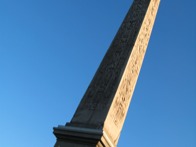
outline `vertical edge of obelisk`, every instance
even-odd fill
[[[125,119],[130,103],[139,74],[147,47],[150,37],[153,26],[156,16],[157,11],[159,6],[160,0],[151,0],[148,8],[147,9],[146,14],[144,18],[138,35],[135,44],[131,53],[130,58],[128,62],[120,83],[115,95],[106,119],[103,130],[104,129],[108,133],[115,143],[116,145],[125,120]],[[150,18],[151,24],[147,25],[149,20]],[[143,47],[140,49],[141,44]]]

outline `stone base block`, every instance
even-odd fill
[[[103,130],[97,129],[82,128],[69,126],[59,126],[54,128],[54,133],[57,139],[57,141],[54,147],[115,147],[115,146],[108,137],[106,133]]]

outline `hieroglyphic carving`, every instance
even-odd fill
[[[113,121],[116,127],[121,128],[123,122],[126,115],[130,100],[132,94],[135,86],[142,62],[145,53],[149,38],[155,16],[151,16],[157,14],[153,11],[157,11],[157,4],[159,0],[135,0],[132,6],[126,16],[114,39],[101,63],[82,100],[73,118],[72,117],[72,122],[77,123],[83,123],[88,122],[89,125],[93,119],[93,123],[96,123],[96,119],[99,119],[99,121],[104,122],[94,114],[95,110],[100,116],[107,116],[106,110],[107,112],[110,107],[111,103],[113,103],[113,111],[109,114]],[[153,7],[152,5],[144,21],[145,15],[150,3],[153,3]],[[89,110],[89,114],[84,117],[81,115],[88,112]],[[143,26],[141,26],[143,22]]]
[[[134,1],[114,39],[100,65],[97,71],[77,109],[70,123],[67,123],[65,127],[54,128],[54,133],[57,137],[57,142],[55,146],[116,146],[119,138],[120,134],[127,112],[130,102],[135,86],[146,50],[155,18],[160,0],[134,0]],[[77,142],[77,145],[74,143]]]
[[[113,136],[116,136],[112,138],[117,141],[118,139],[119,134],[125,119],[128,108],[137,80],[146,50],[150,36],[154,22],[156,13],[157,13],[158,8],[159,4],[159,0],[150,0],[152,1],[150,4],[147,12],[141,27],[134,46],[130,55],[129,60],[126,66],[126,68],[123,75],[117,91],[114,97],[114,101],[112,105],[110,112],[109,110],[110,121],[111,123],[111,119],[116,127],[116,128],[110,124],[112,129],[116,131],[115,132]]]
[[[126,113],[125,113],[128,107],[129,99],[131,98],[139,73],[142,63],[146,50],[148,42],[150,37],[150,33],[152,28],[152,20],[155,8],[154,9],[155,5],[153,5],[150,9],[150,13],[148,13],[145,19],[141,28],[141,31],[138,36],[138,40],[133,49],[130,57],[130,61],[128,63],[126,71],[122,79],[122,83],[120,84],[119,89],[116,95],[116,98],[114,104],[114,110],[112,114],[111,112],[111,115],[116,126],[118,126],[122,121],[125,116]]]
[[[145,14],[144,12],[140,10],[143,6],[144,5],[148,6],[148,3],[144,0],[138,0],[140,1],[135,1],[135,6],[131,8],[132,13],[128,13],[119,30],[103,60],[95,76],[85,94],[83,98],[83,103],[80,108],[83,109],[87,109],[92,110],[102,108],[104,108],[107,104],[111,96],[111,94],[115,89],[118,85],[120,76],[122,73],[129,57],[130,52],[133,45],[137,36],[142,21]],[[102,107],[100,107],[100,103],[102,103]]]

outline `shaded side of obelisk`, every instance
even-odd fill
[[[97,71],[81,101],[71,121],[64,126],[59,126],[54,128],[54,133],[57,138],[57,141],[54,147],[105,147],[103,146],[112,147],[117,145],[127,112],[137,80],[149,40],[159,5],[160,0],[134,0],[134,1],[116,35],[110,46]]]

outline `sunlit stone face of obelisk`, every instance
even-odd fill
[[[155,19],[160,1],[161,0],[135,0],[129,10],[116,35],[110,46],[97,71],[81,101],[70,123],[66,124],[64,131],[71,126],[73,132],[74,128],[78,131],[84,129],[89,130],[98,130],[102,132],[102,136],[106,138],[111,146],[116,146],[125,120],[128,109],[134,90],[139,74],[146,51],[148,44]],[[56,133],[57,139],[57,145],[58,143],[58,133]],[[100,142],[103,142],[100,138]],[[77,137],[81,137],[80,135]]]

